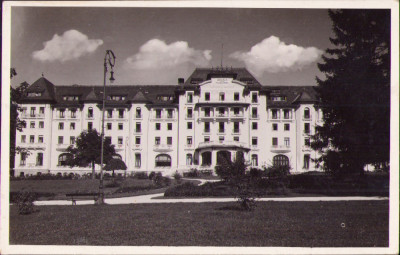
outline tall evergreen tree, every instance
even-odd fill
[[[320,103],[324,114],[324,125],[316,128],[316,134],[313,138],[312,147],[320,151],[323,155],[316,162],[322,163],[325,170],[341,174],[351,172],[357,172],[363,175],[365,165],[369,164],[380,165],[388,165],[389,160],[390,138],[390,10],[329,10],[329,15],[333,23],[333,31],[335,36],[329,39],[334,47],[327,49],[322,57],[323,62],[318,64],[319,70],[325,74],[324,80],[317,77],[318,90],[321,99]]]
[[[76,140],[75,144],[68,147],[67,152],[72,156],[67,160],[67,164],[71,166],[79,166],[84,167],[90,165],[92,168],[92,178],[95,179],[95,164],[101,164],[101,135],[94,129],[91,130],[83,131]],[[112,159],[112,156],[116,154],[115,151],[114,145],[111,145],[110,140],[106,139],[104,141],[104,165]]]

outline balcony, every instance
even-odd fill
[[[136,129],[133,131],[137,134],[143,133],[142,132],[142,130],[140,129]]]
[[[169,152],[173,151],[173,149],[172,145],[162,144],[155,144],[153,150],[156,152]]]
[[[218,133],[221,134],[225,133],[225,129],[218,129]]]
[[[240,133],[240,129],[233,129],[233,134],[239,134]]]
[[[186,114],[186,119],[193,119],[193,114]]]
[[[142,119],[143,116],[140,114],[136,114],[135,117],[137,119]]]
[[[271,148],[271,152],[275,152],[280,153],[290,152],[291,149],[289,145],[272,145]]]
[[[311,115],[303,115],[302,117],[303,121],[308,121],[312,120]]]
[[[257,114],[251,114],[250,118],[253,119],[259,119],[259,115]]]
[[[204,142],[200,142],[197,148],[195,149],[200,149],[213,147],[224,148],[230,147],[241,148],[248,150],[250,149],[249,146],[246,145],[246,143],[234,141],[227,141],[223,140],[225,141],[214,141]]]
[[[44,118],[45,116],[45,114],[44,113],[40,114],[32,114],[22,113],[21,116],[23,118]]]
[[[86,118],[89,119],[93,119],[94,117],[94,115],[92,114],[86,114]]]

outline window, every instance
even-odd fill
[[[252,128],[253,130],[257,130],[258,128],[258,123],[256,122],[252,122]]]
[[[192,118],[193,114],[193,109],[192,108],[188,108],[187,111],[187,116],[188,118]]]
[[[187,138],[187,145],[192,145],[192,141],[193,143],[192,138],[191,136],[190,136],[188,137]]]
[[[73,122],[71,123],[70,124],[70,130],[75,130],[75,123]]]
[[[167,123],[167,130],[172,130],[173,125],[171,124],[173,123]]]
[[[289,131],[290,129],[290,124],[284,124],[284,131]]]
[[[272,114],[272,119],[278,119],[278,110],[277,109],[273,109],[271,110]]]
[[[219,136],[219,142],[222,143],[223,143],[225,139],[224,140],[224,136]]]
[[[30,135],[30,143],[34,143],[34,139],[35,141],[34,136],[34,135]]]
[[[291,146],[290,145],[290,138],[286,137],[284,139],[284,145],[287,147]]]
[[[283,155],[276,155],[275,157],[274,155],[273,161],[273,165],[276,166],[289,166],[289,160],[287,156]]]
[[[224,116],[225,112],[225,108],[221,108],[223,107],[219,108],[218,107],[219,116]]]
[[[258,142],[258,138],[256,137],[252,137],[252,144],[253,146],[257,146]]]
[[[257,108],[255,107],[253,107],[252,110],[252,118],[257,118],[258,116]]]
[[[187,129],[190,129],[191,131],[192,127],[192,122],[187,122]]]
[[[155,137],[155,145],[160,145],[160,137]]]
[[[112,109],[108,109],[107,112],[107,118],[112,118],[113,114],[113,110]]]
[[[161,118],[161,109],[156,109],[156,117],[157,119]]]
[[[161,130],[161,124],[159,123],[155,123],[155,130]]]
[[[88,130],[91,130],[93,127],[93,122],[88,122]]]
[[[193,159],[192,154],[187,154],[186,157],[186,165],[192,165],[192,163]]]
[[[168,109],[167,112],[167,118],[173,118],[173,109]]]
[[[64,154],[59,155],[58,160],[58,166],[67,166],[67,162],[68,160],[71,156],[71,155],[67,153],[62,153]]]
[[[93,108],[91,107],[89,108],[88,109],[88,118],[93,118]]]
[[[251,156],[251,164],[253,167],[257,167],[258,165],[258,155],[254,154]]]
[[[118,137],[118,145],[122,145],[123,143],[123,137]]]
[[[59,109],[59,117],[61,118],[65,118],[65,109]]]
[[[142,132],[141,131],[141,123],[136,123],[136,126],[135,131],[138,133]]]
[[[211,108],[210,110],[210,108],[206,108],[204,109],[205,117],[210,117]]]
[[[207,92],[205,94],[205,101],[210,101],[210,94],[211,93]]]
[[[21,143],[25,143],[26,141],[26,135],[22,135],[21,138]]]
[[[204,142],[207,142],[205,143],[210,142],[210,137],[209,136],[205,136],[204,138]]]
[[[110,136],[106,136],[105,139],[105,143],[112,144],[112,137]]]
[[[170,167],[171,165],[171,157],[169,155],[165,154],[159,154],[161,155],[157,155],[155,159],[155,166],[158,167]]]
[[[257,92],[253,92],[252,95],[252,103],[257,103],[258,101],[258,99]]]
[[[30,110],[30,115],[31,117],[35,117],[35,115],[36,107],[31,107]]]
[[[38,143],[43,143],[44,142],[44,138],[43,135],[39,135],[38,139]]]
[[[191,92],[189,93],[187,93],[187,103],[193,103],[193,93]]]
[[[167,137],[167,145],[172,145],[172,137]]]
[[[239,93],[237,92],[235,92],[234,95],[234,101],[239,101],[240,99]]]
[[[63,136],[58,136],[58,144],[63,144]]]
[[[123,123],[118,123],[118,130],[123,130]]]
[[[219,122],[219,132],[222,133],[225,131],[224,128],[224,122]]]
[[[40,107],[39,109],[39,113],[40,115],[44,115],[45,111],[45,108],[44,107]]]
[[[309,146],[308,147],[311,145],[310,138],[305,138],[304,140],[305,146]]]
[[[309,108],[305,108],[304,111],[304,119],[310,119],[310,112]]]
[[[237,107],[235,107],[234,109],[233,107],[234,115],[236,115],[236,116],[240,114],[240,109]]]
[[[78,110],[75,109],[71,109],[71,118],[76,118],[76,111]]]
[[[30,123],[30,128],[35,128],[35,123],[36,122],[32,121]]]
[[[273,147],[278,146],[278,138],[277,137],[273,137],[272,140],[272,145],[275,146]]]
[[[234,136],[233,139],[234,141],[239,142],[239,136]]]
[[[286,109],[284,111],[284,119],[290,119],[290,110]]]
[[[118,112],[118,117],[120,118],[124,118],[124,109],[119,109]]]
[[[36,162],[36,166],[43,166],[43,153],[37,153]]]
[[[39,128],[42,129],[44,128],[44,123],[45,122],[41,121],[39,123]]]
[[[234,126],[234,128],[233,132],[235,133],[239,133],[240,129],[239,128],[240,123],[238,122],[233,122]]]
[[[21,152],[20,161],[20,165],[22,166],[26,165],[26,161],[27,153],[25,152]]]
[[[136,118],[141,118],[141,108],[137,107],[139,108],[136,108]]]
[[[112,130],[112,123],[107,123],[107,130]]]
[[[309,169],[310,165],[310,156],[309,154],[305,154],[304,157],[304,163],[303,168],[305,169]]]
[[[225,99],[225,93],[224,92],[220,92],[219,95],[219,101],[224,101]]]
[[[63,130],[64,128],[64,123],[62,122],[60,122],[58,126],[59,131],[60,130]]]
[[[310,123],[304,123],[304,133],[306,134],[310,134]]]
[[[272,130],[274,131],[278,131],[278,124],[274,123],[272,125]]]
[[[71,145],[75,144],[75,136],[70,136],[70,143]]]
[[[210,131],[210,122],[204,122],[204,131],[205,133],[209,133]]]
[[[140,145],[141,143],[141,137],[140,136],[136,136],[135,139],[135,143],[136,145]]]
[[[135,166],[136,168],[140,168],[141,166],[141,154],[139,153],[135,153]]]

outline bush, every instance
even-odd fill
[[[34,205],[33,203],[35,199],[35,194],[31,192],[22,192],[18,194],[16,198],[16,202],[18,207],[18,211],[20,215],[26,215],[30,214],[34,212]]]
[[[180,174],[177,172],[175,172],[173,176],[176,182],[179,184],[183,181],[181,180],[182,178],[181,174]]]
[[[122,185],[118,182],[114,181],[111,182],[104,185],[106,186],[103,187],[108,188],[114,188],[119,187]]]
[[[149,179],[149,177],[147,173],[145,172],[139,172],[135,173],[133,177],[137,179]]]
[[[184,176],[187,177],[193,178],[198,177],[200,176],[199,171],[197,169],[193,168],[188,172],[184,173]]]
[[[156,175],[157,174],[153,171],[149,174],[148,178],[151,180],[153,180]]]
[[[289,175],[291,167],[287,165],[288,166],[269,166],[269,167],[265,169],[265,174],[268,178],[273,179],[279,179],[283,180],[284,179]]]
[[[250,177],[254,178],[258,178],[262,176],[263,172],[263,171],[257,168],[251,168],[249,172]]]
[[[127,186],[118,188],[114,193],[131,193],[139,191],[150,190],[154,188],[154,185],[152,184],[145,186]]]
[[[159,172],[154,176],[153,180],[154,184],[158,187],[162,187],[164,183],[164,182],[163,178],[164,179],[161,173]]]

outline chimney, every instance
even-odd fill
[[[183,85],[184,83],[184,78],[178,78],[178,85]]]

